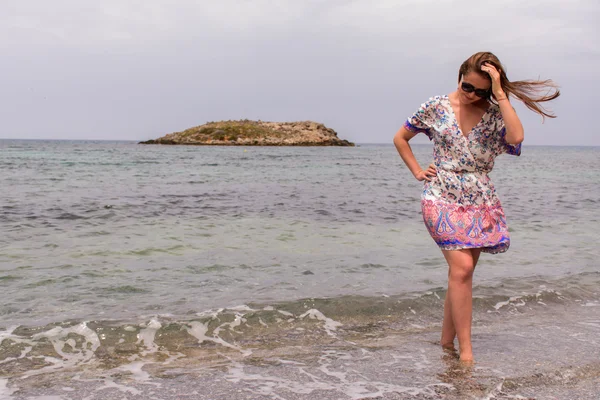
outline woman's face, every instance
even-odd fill
[[[475,91],[467,92],[462,88],[462,84],[465,83],[469,85],[473,88],[478,89],[489,91],[491,90],[491,81],[480,74],[473,72],[469,72],[463,76],[461,81],[459,84],[458,92],[461,103],[466,104],[471,104],[480,101],[485,98],[480,97],[475,94]]]

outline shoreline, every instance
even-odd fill
[[[222,314],[210,310],[186,324],[173,324],[167,319],[154,319],[143,325],[99,326],[57,325],[53,335],[44,335],[45,330],[28,330],[33,337],[49,339],[25,365],[6,358],[1,365],[0,396],[3,400],[48,399],[103,399],[125,395],[140,398],[229,400],[234,399],[268,400],[278,398],[289,400],[403,399],[457,400],[466,398],[495,399],[561,399],[596,400],[600,389],[600,362],[597,356],[600,343],[600,308],[599,302],[563,301],[558,293],[553,299],[536,296],[477,307],[474,313],[473,340],[476,363],[471,369],[461,366],[456,359],[444,353],[438,343],[441,326],[440,310],[422,309],[412,303],[402,305],[392,298],[376,312],[349,313],[353,307],[334,316],[330,313],[339,306],[306,302],[263,307],[238,307]],[[45,367],[34,360],[53,348],[61,350],[64,360]],[[16,358],[27,343],[23,338],[11,346]],[[443,303],[443,296],[429,295],[427,302]],[[397,304],[398,309],[385,316],[387,305]],[[103,338],[99,344],[90,333],[90,329]],[[349,300],[339,299],[339,304],[347,304]],[[113,339],[112,351],[106,344]],[[119,337],[127,339],[121,345]]]

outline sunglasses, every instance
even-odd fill
[[[462,82],[461,85],[462,90],[467,93],[471,93],[474,92],[476,96],[480,97],[481,98],[488,97],[490,93],[490,89],[483,89],[475,88],[472,84],[464,82]]]

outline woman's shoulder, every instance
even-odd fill
[[[424,108],[437,108],[440,104],[444,104],[448,99],[448,95],[438,95],[430,97],[427,101],[426,101],[422,103],[421,107]]]
[[[426,101],[429,103],[438,103],[449,100],[448,99],[448,95],[436,95],[431,97]]]

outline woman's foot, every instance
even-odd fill
[[[474,360],[473,356],[472,351],[464,351],[466,352],[461,351],[460,354],[459,361],[460,359],[461,364],[468,365],[472,365],[474,364]]]
[[[443,343],[443,341],[441,345],[445,354],[442,358],[449,360],[456,360],[460,357],[455,347],[453,342],[449,342]]]
[[[454,345],[454,342],[445,342],[447,343],[442,342],[441,345],[443,350],[447,352],[451,352],[455,353],[457,351]]]

